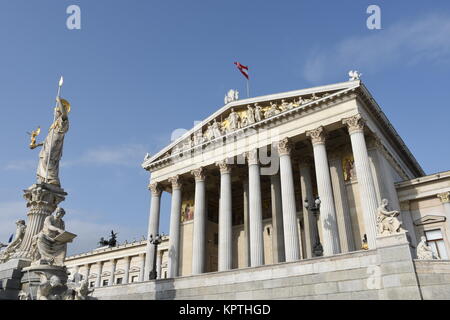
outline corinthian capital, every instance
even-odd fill
[[[258,149],[255,148],[255,149],[249,151],[244,153],[244,155],[248,162],[248,165],[257,165],[258,163]]]
[[[306,131],[306,136],[311,138],[312,144],[324,144],[325,142],[325,131],[323,126],[321,126],[313,130]]]
[[[344,118],[342,121],[343,124],[347,126],[350,134],[357,132],[363,131],[365,125],[365,121],[360,114],[357,114],[353,116],[348,118]]]
[[[440,193],[437,195],[440,199],[442,203],[450,203],[450,191],[447,192],[441,193]]]
[[[182,185],[182,183],[181,179],[179,175],[175,175],[175,176],[168,178],[169,183],[173,184],[172,185],[172,189],[174,190],[177,189],[181,189]]]
[[[278,152],[280,156],[286,155],[290,155],[291,149],[291,144],[288,138],[286,137],[278,142],[277,146]]]
[[[202,167],[200,167],[191,171],[191,174],[194,175],[196,181],[204,181],[205,179],[206,174],[206,170]]]
[[[222,175],[223,174],[230,173],[232,168],[230,164],[229,164],[227,159],[226,159],[216,162],[216,164],[219,168]]]
[[[160,196],[162,191],[162,190],[158,182],[152,182],[154,183],[150,183],[148,187],[151,191],[153,196]]]

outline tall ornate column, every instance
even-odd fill
[[[124,273],[123,284],[127,284],[129,283],[129,279],[130,263],[130,256],[126,256],[124,259],[125,261]]]
[[[347,125],[349,131],[353,153],[357,178],[364,218],[364,222],[365,232],[367,236],[369,249],[376,249],[376,237],[377,233],[376,226],[376,214],[378,205],[375,188],[370,166],[366,144],[364,134],[364,127],[365,123],[360,114],[356,114],[356,115],[342,120],[343,124]]]
[[[29,208],[27,226],[24,237],[20,246],[20,247],[13,257],[23,259],[31,259],[32,238],[42,230],[45,218],[54,212],[60,202],[62,202],[67,194],[64,190],[56,186],[44,183],[40,184],[35,184],[26,190],[25,189],[23,197],[27,200],[27,208]]]
[[[330,170],[335,204],[337,220],[338,229],[340,240],[341,253],[351,252],[355,250],[355,245],[350,214],[350,208],[348,202],[348,198],[344,181],[341,155],[337,152],[329,162],[330,164]]]
[[[180,243],[179,239],[180,235],[180,226],[181,214],[182,196],[181,192],[182,184],[179,174],[168,179],[172,186],[172,201],[171,205],[170,226],[169,236],[168,267],[168,277],[173,278],[178,276],[180,251]],[[160,274],[157,272],[158,276]]]
[[[139,254],[139,256],[141,259],[140,269],[139,278],[139,282],[142,282],[146,280],[149,280],[149,276],[150,270],[146,275],[148,276],[145,276],[145,275],[146,257],[147,253],[141,253],[143,254]]]
[[[300,259],[300,251],[298,227],[294,185],[292,168],[291,157],[290,158],[291,147],[288,138],[285,138],[278,142],[278,151],[280,158],[280,175],[282,199],[283,217],[284,240],[285,244],[285,254],[286,262],[296,261]]]
[[[201,167],[190,172],[195,176],[195,196],[194,211],[193,234],[193,245],[192,268],[192,274],[200,274],[204,272],[205,266],[205,237],[206,215],[206,203],[205,198],[206,194],[205,179],[205,169]]]
[[[217,163],[220,169],[221,178],[220,187],[219,219],[219,230],[218,237],[219,235],[218,256],[218,271],[223,271],[232,269],[232,197],[231,174],[231,168],[226,159]]]
[[[112,259],[110,260],[111,264],[111,272],[109,280],[109,286],[115,285],[114,284],[115,277],[116,265],[116,260],[114,259]]]
[[[253,267],[264,265],[264,248],[263,235],[262,212],[261,186],[260,183],[260,169],[258,159],[258,150],[256,149],[250,151],[245,154],[248,162],[249,169],[249,209],[250,231],[250,265]]]
[[[160,207],[161,195],[162,191],[160,187],[158,182],[154,182],[149,185],[149,189],[151,190],[151,204],[148,230],[147,241],[144,277],[143,281],[144,280],[150,280],[150,271],[154,264],[154,254],[155,246],[150,243],[150,234],[154,237],[158,234],[160,213]]]
[[[323,255],[332,255],[340,252],[339,236],[338,232],[332,187],[329,167],[325,143],[325,134],[323,126],[317,127],[317,129],[305,132],[307,136],[311,137],[313,146],[314,158],[318,191],[321,202],[320,209],[320,223],[322,230],[322,235]]]
[[[244,231],[245,242],[244,247],[244,266],[246,267],[250,267],[250,235],[249,212],[249,187],[248,180],[249,182],[248,174],[243,174],[241,178],[243,186],[243,197]]]
[[[96,263],[97,265],[98,274],[96,280],[95,287],[100,287],[101,285],[101,278],[103,270],[103,262],[101,261],[99,261]]]
[[[320,241],[317,226],[317,217],[309,210],[303,207],[304,228],[305,236],[305,241],[306,257],[311,259],[314,255],[314,247],[320,243]],[[314,199],[311,175],[312,159],[307,157],[302,159],[299,164],[300,176],[301,189],[302,201],[302,206],[307,199],[309,204],[314,204]]]
[[[272,226],[273,230],[272,235],[272,247],[273,263],[285,262],[285,248],[284,241],[283,218],[283,213],[281,191],[280,175],[278,173],[271,176],[271,196],[272,218]]]

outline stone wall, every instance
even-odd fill
[[[25,260],[14,259],[0,265],[0,300],[17,300],[18,294],[20,291],[22,274],[21,269],[30,265],[30,262]]]
[[[421,291],[424,300],[440,300],[444,299],[446,300],[450,299],[450,260],[415,260],[414,262]]]
[[[187,276],[174,279],[166,279],[106,287],[96,288],[94,296],[99,299],[159,299],[163,300],[174,299],[252,300],[279,299],[342,299],[387,300],[450,299],[450,261],[414,261],[411,255],[410,247],[405,234],[395,235],[377,238],[377,249],[302,260],[294,262],[239,269],[223,272],[216,272],[193,276]]]

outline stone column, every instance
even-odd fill
[[[56,209],[58,204],[64,200],[67,193],[62,189],[56,186],[43,183],[41,184],[34,184],[26,190],[24,190],[24,197],[27,202],[27,208],[29,208],[28,215],[28,220],[26,223],[27,227],[22,241],[18,250],[13,256],[13,258],[26,259],[32,260],[31,252],[32,238],[42,230],[45,218],[52,214]]]
[[[258,159],[258,150],[255,149],[246,153],[249,169],[249,209],[250,231],[250,265],[253,267],[264,265],[264,248],[263,235],[262,212],[262,204],[260,178],[260,169]]]
[[[414,224],[411,213],[410,208],[410,203],[407,199],[407,201],[402,201],[400,204],[400,209],[402,217],[402,228],[406,229],[408,232],[407,237],[410,241],[412,246],[415,247],[417,246],[417,239]],[[416,254],[414,251],[413,253],[414,257]]]
[[[130,263],[130,258],[131,257],[127,256],[124,258],[125,262],[125,267],[124,273],[123,284],[127,284],[129,283],[129,279]]]
[[[95,287],[100,287],[101,285],[101,278],[103,270],[103,263],[100,261],[96,263],[97,265],[98,274],[96,280]]]
[[[205,178],[205,171],[203,167],[196,169],[191,172],[195,178],[195,195],[194,212],[193,233],[192,274],[200,274],[204,272],[205,268],[205,237],[206,215],[206,203],[205,199],[206,195]]]
[[[116,260],[114,259],[112,259],[110,260],[111,264],[111,272],[109,280],[109,284],[110,286],[114,285],[115,276],[116,266]]]
[[[179,175],[177,175],[168,179],[172,186],[172,200],[171,209],[170,224],[168,258],[168,277],[171,278],[178,277],[179,266],[180,248],[180,228],[182,197],[181,191],[182,185]],[[156,275],[159,275],[158,271]]]
[[[364,127],[365,123],[360,114],[356,114],[356,115],[342,120],[343,124],[347,125],[349,131],[353,153],[357,178],[364,218],[364,225],[367,236],[369,249],[376,249],[376,237],[377,233],[376,224],[376,214],[378,205],[374,183],[371,171],[367,149],[364,134]]]
[[[283,219],[283,211],[282,206],[281,187],[280,178],[279,174],[271,175],[271,196],[272,218],[272,229],[273,227],[272,239],[273,263],[285,262],[285,249],[284,242]]]
[[[244,222],[244,235],[245,239],[244,252],[244,266],[246,267],[250,267],[250,235],[249,212],[249,191],[248,178],[248,174],[246,174],[241,177],[243,185],[243,200]]]
[[[311,137],[313,146],[314,158],[318,191],[321,202],[320,209],[320,224],[322,228],[322,243],[324,256],[336,254],[340,252],[339,236],[338,232],[332,187],[329,167],[325,143],[325,134],[323,126],[317,127],[317,129],[305,132],[307,136]]]
[[[159,251],[157,254],[156,268],[157,276],[156,278],[159,279],[161,279],[162,261],[162,251]]]
[[[221,179],[220,186],[219,221],[219,231],[218,235],[219,239],[218,250],[218,271],[223,271],[232,269],[232,197],[231,174],[231,167],[226,160],[216,163],[220,169]]]
[[[355,251],[355,245],[350,214],[350,208],[348,202],[348,198],[344,182],[343,175],[342,161],[340,155],[336,155],[333,160],[330,160],[330,168],[336,212],[341,251],[343,253]]]
[[[311,259],[314,255],[314,246],[320,242],[317,226],[317,219],[314,214],[304,207],[305,200],[307,200],[310,205],[314,204],[314,200],[311,174],[312,160],[308,157],[301,160],[299,165],[300,175],[301,190],[304,222],[305,240],[306,257]]]
[[[151,199],[151,204],[149,222],[148,232],[147,239],[146,256],[144,273],[144,277],[143,281],[150,279],[150,271],[152,270],[154,263],[154,254],[155,246],[150,243],[150,236],[152,234],[154,238],[158,232],[159,228],[160,208],[161,195],[162,191],[158,182],[154,182],[149,185],[149,190],[150,188],[152,196]]]
[[[140,271],[139,276],[139,282],[142,282],[146,280],[149,280],[149,273],[146,274],[146,276],[144,275],[145,271],[146,261],[147,260],[145,255],[148,253],[141,253],[143,254],[139,254],[139,256],[141,259]]]
[[[296,261],[300,259],[300,246],[298,229],[296,204],[291,158],[290,156],[291,148],[288,138],[285,138],[278,142],[278,151],[280,158],[280,175],[282,199],[283,217],[284,240],[285,244],[285,254],[286,262]]]
[[[89,280],[90,270],[90,264],[85,264],[85,270],[86,268],[85,275],[85,279],[83,280],[89,281],[88,278]]]

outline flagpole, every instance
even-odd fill
[[[249,98],[250,97],[249,92],[249,82],[248,78],[246,82],[247,86],[247,97]]]
[[[50,142],[50,147],[48,152],[48,156],[46,170],[45,182],[48,183],[48,172],[49,164],[51,156],[51,152],[53,141],[54,132],[55,128],[52,128],[52,132]],[[58,98],[60,97],[61,89],[61,88],[63,84],[63,77],[61,76],[58,86],[57,97]],[[52,124],[52,126],[53,126],[56,120],[56,112],[54,112],[54,120]],[[56,105],[55,108],[59,107],[58,106],[58,101],[56,101]]]

